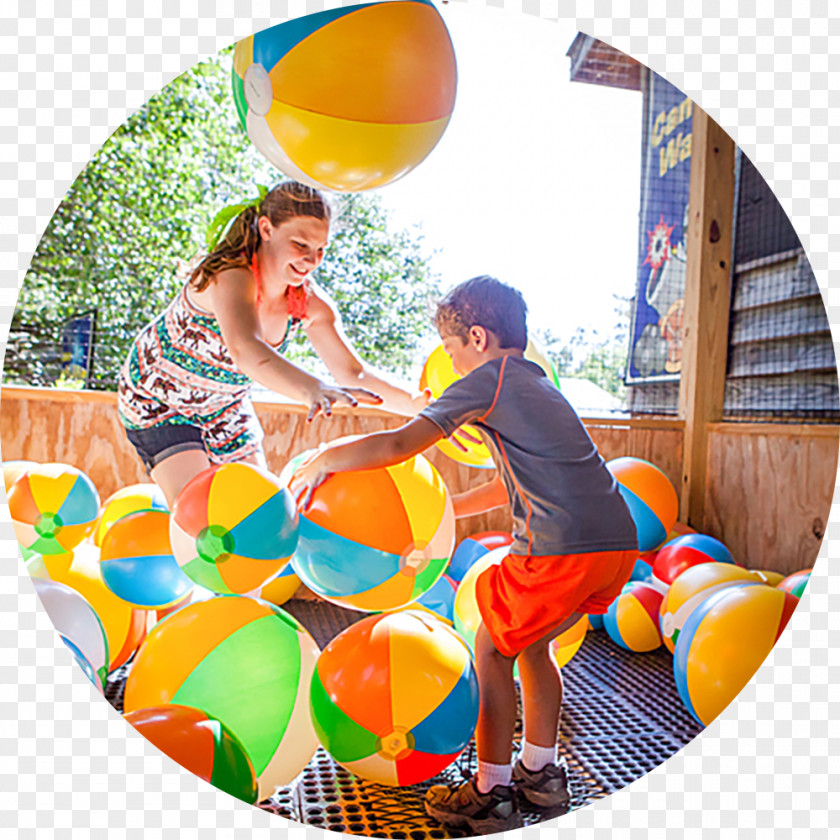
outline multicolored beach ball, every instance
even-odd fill
[[[259,596],[262,599],[279,606],[283,604],[291,598],[297,591],[301,584],[301,582],[290,563],[277,576],[262,587]]]
[[[708,597],[692,612],[676,642],[673,664],[675,681],[681,698],[692,715],[703,725],[709,725],[739,694],[769,654],[785,627],[798,603],[798,599],[789,593],[761,584],[751,585],[735,585]]]
[[[788,592],[798,598],[802,596],[809,582],[812,569],[805,569],[792,574],[786,577],[777,584],[777,588]]]
[[[451,499],[441,476],[425,457],[417,455],[399,464],[377,469],[333,474],[315,490],[309,507],[300,517],[300,540],[292,562],[296,573],[307,587],[320,596],[341,606],[366,611],[393,610],[415,601],[432,587],[445,571],[454,544],[455,522]]]
[[[193,589],[193,581],[184,574],[173,555],[170,539],[170,514],[164,510],[146,510],[128,514],[113,522],[104,535],[100,550],[100,571],[106,586],[120,598],[136,607],[143,609],[163,609],[184,600]]]
[[[663,594],[650,584],[638,581],[634,581],[625,585],[620,595],[613,601],[603,619],[604,628],[612,641],[626,650],[639,653],[652,651],[662,646],[659,615]]]
[[[451,558],[447,572],[450,577],[457,582],[461,581],[471,566],[482,556],[495,549],[512,544],[513,540],[512,534],[505,532],[487,531],[474,534],[462,540],[457,546]]]
[[[454,106],[457,74],[454,50],[443,19],[429,0],[399,0],[342,7],[312,14],[266,29],[237,43],[234,54],[233,95],[241,122],[255,146],[270,162],[295,180],[336,191],[358,191],[384,186],[408,173],[430,153],[446,129]]]
[[[298,622],[280,608],[266,602],[242,596],[225,596],[190,604],[163,619],[149,633],[134,662],[126,682],[124,707],[127,712],[170,703],[192,706],[221,721],[240,740],[253,765],[258,781],[260,801],[272,795],[276,787],[288,784],[304,768],[316,751],[317,741],[310,719],[308,705],[310,682],[320,650],[310,635]]]
[[[413,610],[427,614],[452,626],[454,622],[454,604],[458,585],[449,575],[443,574],[434,585],[417,600],[399,609],[406,610]]]
[[[622,457],[609,461],[606,465],[619,484],[619,490],[629,509],[637,530],[639,552],[646,552],[658,546],[665,540],[677,521],[679,503],[676,491],[665,473],[651,463],[635,457]]]
[[[660,626],[664,643],[670,652],[674,654],[675,646],[683,627],[693,611],[707,598],[713,594],[734,585],[763,585],[761,581],[747,570],[732,564],[720,563],[703,563],[691,567],[682,572],[667,590],[660,607]]]
[[[222,723],[199,709],[177,704],[169,704],[130,712],[124,718],[144,737],[160,750],[187,770],[225,792],[250,804],[257,802],[257,783],[253,767],[239,739]]]
[[[665,545],[658,551],[653,563],[653,575],[659,580],[670,585],[688,568],[701,564],[714,562],[735,565],[735,559],[723,543],[713,537],[695,533],[678,537]]]
[[[155,510],[168,512],[168,506],[164,494],[156,484],[148,483],[130,485],[123,488],[111,495],[102,504],[94,535],[94,544],[100,547],[105,533],[113,523],[122,517],[132,513]]]
[[[357,776],[386,785],[398,786],[416,784],[433,776],[453,762],[472,738],[478,714],[478,685],[470,652],[461,639],[443,623],[409,611],[366,617],[338,635],[321,653],[311,688],[311,716],[320,741],[336,761]]]
[[[183,488],[173,506],[170,525],[170,539],[175,558],[185,574],[196,583],[214,592],[225,594],[245,594],[255,591],[277,576],[295,551],[298,539],[298,516],[291,494],[274,475],[258,467],[242,463],[230,463],[211,468],[198,475]]]
[[[61,554],[71,550],[81,543],[94,529],[99,509],[99,495],[91,480],[81,471],[67,464],[49,463],[34,466],[23,472],[8,490],[9,509],[18,541],[24,549],[42,554]]]
[[[88,678],[99,691],[103,693],[108,672],[109,660],[107,637],[101,621],[91,605],[81,594],[65,584],[42,578],[32,578],[35,591],[60,637]]]
[[[88,543],[83,543],[73,552],[60,555],[34,555],[25,565],[32,579],[54,580],[67,585],[79,593],[89,602],[102,624],[106,634],[110,659],[108,671],[113,671],[125,664],[145,638],[147,625],[147,613],[134,607],[117,596],[106,586],[101,576],[99,565],[99,551]]]
[[[428,389],[436,400],[451,385],[461,377],[454,369],[452,361],[441,344],[432,351],[425,363],[421,375],[419,385],[421,390]],[[438,441],[435,446],[447,456],[461,464],[482,469],[494,469],[495,465],[489,450],[481,440],[480,432],[466,424],[464,428],[478,443],[460,436],[459,440],[465,447],[467,451],[462,451],[447,438]],[[541,348],[529,338],[523,357],[543,368],[550,381],[559,389],[559,378],[555,366]]]

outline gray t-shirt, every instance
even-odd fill
[[[514,521],[512,554],[537,556],[637,549],[636,529],[616,482],[574,410],[538,365],[517,356],[506,356],[487,362],[447,388],[440,398],[420,412],[449,436],[462,424],[471,424],[481,432],[508,492]]]

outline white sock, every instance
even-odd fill
[[[556,746],[544,747],[532,744],[525,740],[520,756],[522,762],[526,769],[533,772],[541,770],[546,766],[550,764],[554,764],[556,760]]]
[[[478,764],[478,774],[476,785],[479,793],[487,793],[497,785],[510,786],[512,775],[512,767],[510,763],[506,764],[495,764],[479,761]]]

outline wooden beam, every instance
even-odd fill
[[[685,422],[683,469],[681,492],[681,516],[697,529],[703,529],[708,461],[708,424],[722,420],[727,357],[731,288],[731,261],[733,234],[735,144],[716,122],[695,105],[693,112],[689,213],[682,361],[679,401],[679,415]]]

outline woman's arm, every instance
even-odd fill
[[[283,358],[262,337],[256,308],[257,288],[252,273],[244,269],[230,269],[220,273],[210,288],[212,308],[220,327],[223,338],[232,358],[243,373],[265,387],[310,406],[309,420],[320,412],[329,415],[334,402],[356,405],[358,401],[378,404],[382,400],[366,391],[351,391],[330,386]]]
[[[322,289],[312,287],[308,305],[307,320],[304,325],[308,337],[314,349],[339,385],[346,387],[361,387],[379,394],[383,399],[383,408],[395,413],[413,417],[429,403],[429,397],[423,392],[409,390],[394,383],[367,364],[359,357],[345,333],[335,305]]]
[[[396,464],[422,452],[442,438],[444,434],[436,424],[424,417],[416,417],[398,429],[369,434],[357,440],[324,448],[317,456],[302,465],[295,473],[290,485],[290,490],[299,502],[300,509],[304,511],[310,503],[313,491],[333,472],[370,469]]]
[[[462,518],[483,513],[496,508],[508,505],[509,501],[507,491],[500,477],[497,475],[492,481],[473,488],[460,494],[453,495],[452,500],[456,518]]]

